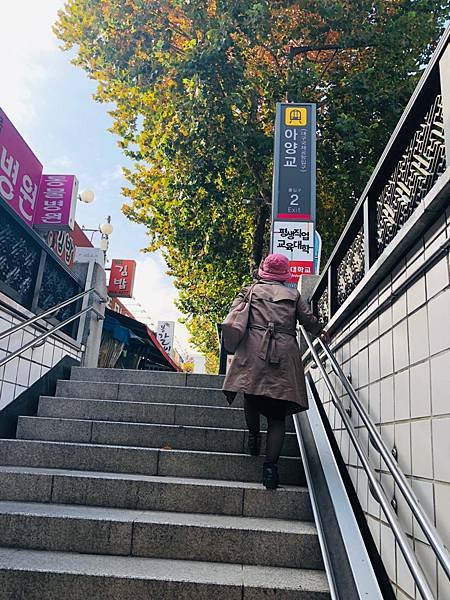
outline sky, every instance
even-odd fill
[[[134,293],[136,310],[142,311],[136,304],[140,305],[155,323],[159,320],[176,320],[175,329],[176,347],[184,354],[194,354],[194,349],[187,344],[188,334],[186,328],[176,321],[181,315],[173,303],[177,293],[171,278],[165,274],[166,266],[160,253],[144,254],[141,250],[148,245],[145,226],[128,221],[120,210],[124,200],[120,189],[127,185],[120,167],[128,163],[117,146],[115,137],[107,131],[112,122],[107,105],[96,103],[92,98],[96,83],[88,79],[84,71],[70,63],[71,55],[61,50],[51,28],[57,17],[57,11],[64,6],[64,0],[14,0],[14,2],[2,2],[1,16],[0,55],[2,59],[2,84],[0,90],[0,105],[44,166],[44,173],[60,173],[75,174],[78,178],[81,190],[89,188],[95,192],[95,201],[89,205],[78,203],[76,218],[79,225],[94,229],[110,215],[114,230],[110,238],[108,257],[134,259],[138,262]],[[94,234],[94,243],[99,241],[99,234]]]

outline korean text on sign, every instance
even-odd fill
[[[108,287],[108,295],[115,297],[125,297],[130,298],[133,294],[134,281],[136,266],[136,262],[133,260],[129,260],[113,259],[111,266],[110,279]]]
[[[34,228],[40,230],[46,231],[50,229],[54,231],[59,230],[66,231],[73,230],[74,226],[78,187],[78,183],[77,178],[73,175],[42,175],[34,219]]]
[[[314,237],[314,224],[311,222],[304,223],[283,221],[275,221],[272,242],[272,251],[282,254],[288,258],[291,272],[291,282],[296,282],[301,274],[312,274],[314,271],[314,245],[313,241]]]
[[[172,350],[173,346],[174,332],[174,327],[175,323],[172,321],[159,321],[157,328],[157,338],[162,347],[166,353],[170,354]]]
[[[31,227],[33,221],[36,202],[42,171],[42,165],[17,131],[2,109],[0,109],[0,197],[9,204],[14,211]]]
[[[278,103],[275,127],[275,151],[273,189],[273,219],[286,220],[315,221],[315,106],[311,104],[294,104]]]

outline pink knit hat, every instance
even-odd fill
[[[291,276],[289,268],[289,259],[283,255],[275,253],[267,256],[262,262],[259,268],[258,273],[259,277],[268,281],[278,281],[283,282],[289,280]]]

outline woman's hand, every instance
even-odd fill
[[[324,329],[319,333],[319,335],[320,339],[327,344],[330,344],[331,340],[331,336],[330,336],[329,332]]]

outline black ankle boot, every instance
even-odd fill
[[[264,463],[263,468],[263,485],[268,489],[276,489],[279,483],[278,468],[276,464],[272,463]]]
[[[250,431],[248,435],[247,446],[247,453],[253,456],[257,456],[260,454],[261,442],[261,434],[259,433],[255,434]]]

